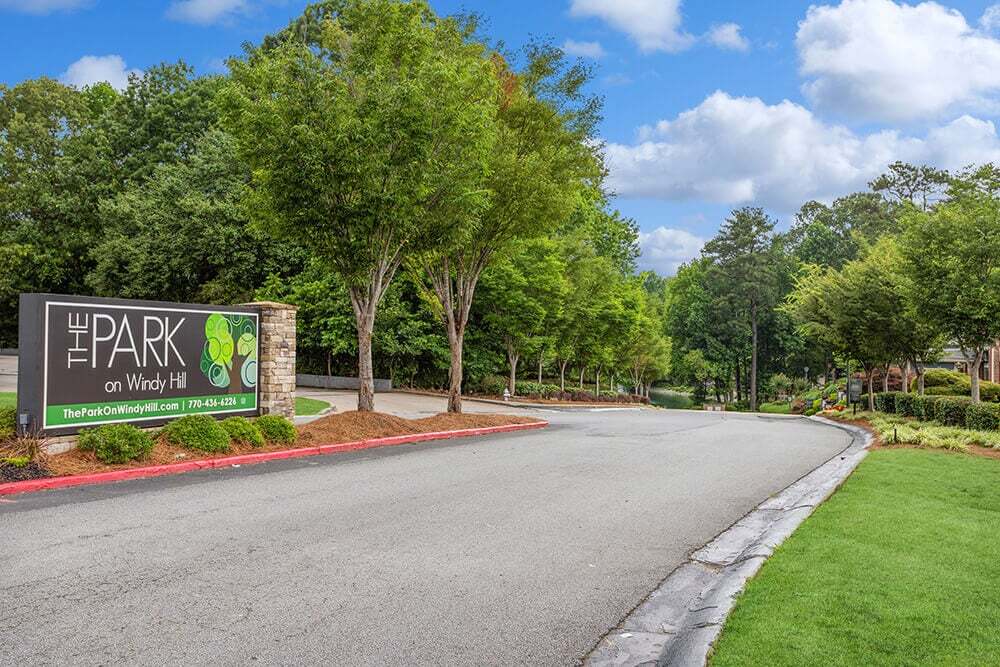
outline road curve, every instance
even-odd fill
[[[544,413],[553,425],[544,431],[402,447],[19,496],[0,504],[0,652],[6,664],[113,664],[560,665],[573,664],[689,554],[768,497],[848,446],[847,433],[806,420],[712,413],[614,410]]]

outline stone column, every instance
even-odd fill
[[[260,308],[260,374],[259,403],[261,414],[275,414],[291,418],[295,416],[296,356],[296,306],[266,301],[244,304]]]

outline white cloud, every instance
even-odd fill
[[[95,56],[87,55],[72,63],[69,67],[59,78],[63,83],[80,88],[100,82],[106,82],[118,90],[124,89],[128,84],[128,78],[130,74],[142,75],[142,71],[137,69],[127,69],[124,59],[118,55]]]
[[[675,274],[680,265],[698,256],[706,240],[684,230],[661,226],[650,232],[640,232],[639,238],[641,253],[638,263],[641,270],[652,270],[661,275],[669,276]]]
[[[867,182],[884,171],[896,159],[954,169],[973,163],[1000,161],[1000,138],[993,123],[963,116],[920,137],[905,136],[894,130],[859,135],[843,126],[824,123],[805,108],[787,100],[770,106],[758,98],[738,98],[717,91],[695,108],[640,130],[637,144],[608,143],[606,149],[610,188],[622,196],[657,198],[667,200],[702,200],[733,205],[755,203],[780,213],[791,213],[809,199],[828,200],[866,187]]]
[[[562,46],[563,51],[570,55],[587,58],[598,59],[603,57],[606,53],[601,44],[596,41],[578,41],[571,39],[567,39]]]
[[[987,8],[984,12],[979,21],[979,25],[984,31],[996,33],[996,32],[1000,32],[1000,4],[996,4]]]
[[[803,87],[804,92],[817,109],[867,120],[902,121],[940,117],[947,113],[978,112],[995,113],[1000,106],[995,96],[1000,89],[1000,41],[972,28],[961,13],[933,2],[914,5],[898,4],[890,0],[844,0],[837,6],[812,6],[799,26],[796,41],[802,74],[811,79]],[[990,9],[983,19],[989,24],[997,14]]]
[[[55,11],[76,9],[90,4],[92,0],[0,0],[0,10],[11,10],[31,14],[41,15],[50,13]]]
[[[747,51],[750,47],[750,43],[745,36],[741,34],[741,27],[735,23],[724,23],[724,24],[713,26],[706,37],[710,42],[720,48],[741,51]]]
[[[179,21],[204,25],[208,25],[229,19],[236,13],[245,12],[249,7],[248,0],[174,0],[167,11],[168,18]]]
[[[680,10],[681,0],[571,0],[570,12],[572,16],[598,18],[603,20],[616,29],[629,35],[643,51],[650,52],[657,51],[678,52],[688,48],[695,42],[695,38],[682,30],[682,18]]]

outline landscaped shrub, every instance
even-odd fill
[[[896,400],[898,392],[884,392],[875,395],[875,405],[877,411],[891,414],[896,412]]]
[[[942,400],[940,396],[924,395],[914,395],[914,401],[913,416],[919,419],[932,420],[936,418],[935,411],[935,406],[938,401]]]
[[[1000,405],[992,403],[969,404],[966,411],[966,426],[971,429],[983,431],[990,431],[1000,429]]]
[[[8,408],[0,408],[0,441],[13,437],[15,430],[15,423],[16,409],[12,407]]]
[[[482,394],[498,396],[502,395],[507,386],[508,382],[506,378],[496,375],[488,375],[479,380],[476,386],[477,390]]]
[[[967,399],[962,397],[943,397],[938,400],[935,405],[935,420],[947,426],[953,426],[964,427],[966,424],[966,414],[968,407],[971,403],[971,399]]]
[[[910,393],[897,393],[895,397],[895,413],[903,416],[910,417],[915,416],[914,412],[915,408],[915,395]]]
[[[232,443],[247,444],[254,447],[259,447],[263,446],[265,442],[264,437],[257,425],[253,422],[243,417],[236,416],[225,419],[221,422],[221,426],[225,429]]]
[[[968,374],[942,369],[928,369],[925,374],[925,393],[930,395],[947,396],[971,396],[971,379]],[[982,401],[989,402],[1000,402],[1000,384],[987,381],[980,381],[980,396]],[[915,391],[917,385],[917,378],[910,382]]]
[[[286,418],[278,415],[265,415],[258,418],[254,422],[266,441],[273,443],[290,444],[295,442],[297,438],[297,432],[292,422]]]
[[[227,452],[230,447],[230,438],[227,432],[217,420],[207,415],[189,415],[173,421],[166,425],[161,433],[164,438],[168,443],[192,449],[208,452]]]
[[[152,449],[154,444],[153,437],[148,433],[130,424],[109,424],[81,431],[78,440],[78,445],[81,450],[94,452],[95,456],[102,462],[110,464],[120,464],[146,457]]]

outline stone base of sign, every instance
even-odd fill
[[[297,307],[274,302],[265,301],[246,304],[260,309],[260,368],[259,405],[261,414],[277,414],[291,419],[295,416],[296,358],[296,315]]]

